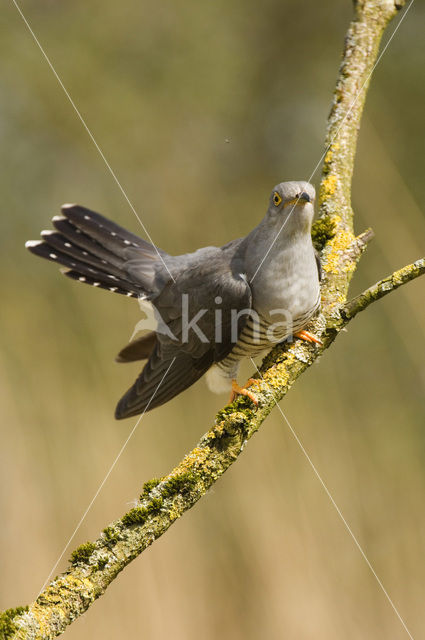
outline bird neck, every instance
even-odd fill
[[[295,225],[291,224],[276,226],[272,233],[269,225],[264,220],[246,237],[245,248],[245,261],[248,281],[261,271],[276,270],[276,265],[284,265],[288,260],[292,263],[299,260],[304,260],[307,256],[315,258],[311,237],[311,223],[307,222],[305,225]]]

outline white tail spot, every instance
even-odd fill
[[[25,243],[25,247],[28,248],[37,246],[41,244],[43,244],[43,242],[38,240],[30,240]]]

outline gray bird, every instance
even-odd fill
[[[66,267],[62,272],[68,277],[90,285],[147,301],[152,304],[160,323],[156,329],[131,342],[117,356],[119,363],[147,359],[145,366],[133,385],[119,401],[114,415],[119,419],[139,414],[163,404],[190,386],[206,373],[208,386],[214,391],[232,390],[232,396],[243,394],[256,401],[255,395],[246,387],[238,387],[236,379],[240,362],[244,357],[257,355],[293,335],[314,342],[321,342],[303,329],[320,308],[320,263],[312,245],[311,234],[315,194],[314,186],[306,182],[283,182],[273,188],[265,217],[247,236],[232,241],[222,247],[205,247],[184,255],[172,256],[100,215],[79,205],[63,205],[62,216],[53,217],[54,230],[41,232],[42,241],[30,241],[25,244],[31,252]]]

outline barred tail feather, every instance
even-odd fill
[[[34,254],[67,267],[61,270],[65,275],[75,280],[100,288],[134,297],[149,297],[155,290],[155,268],[162,257],[168,255],[147,242],[97,213],[78,205],[64,205],[62,208],[63,216],[54,216],[53,223],[55,230],[41,231],[42,241],[28,241],[25,246]],[[126,265],[133,264],[137,262],[138,267],[137,279],[130,273]]]

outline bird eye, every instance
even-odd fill
[[[273,197],[273,201],[275,206],[279,206],[282,201],[282,197],[276,192],[274,192]]]

